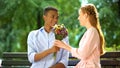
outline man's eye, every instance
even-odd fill
[[[50,17],[53,18],[54,18],[54,16]]]
[[[58,17],[55,18],[58,19]]]

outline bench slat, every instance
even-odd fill
[[[24,66],[22,65],[26,66],[30,66],[32,64],[27,60],[14,60],[16,61],[10,60],[4,60],[2,63],[2,65],[9,66]]]
[[[2,66],[2,68],[31,68],[28,66]]]
[[[101,58],[120,58],[120,52],[106,52],[105,54],[100,57]],[[70,52],[69,57],[70,58],[76,58],[72,56]]]
[[[101,60],[100,62],[102,66],[120,66],[120,61],[116,60]],[[81,60],[69,60],[68,66],[73,66],[77,65],[77,63]]]
[[[101,65],[104,66],[120,66],[120,60],[101,60]]]
[[[100,57],[102,58],[120,58],[120,52],[106,52],[105,54]]]
[[[68,62],[68,66],[74,66],[81,60],[69,60]]]
[[[3,58],[27,58],[27,52],[4,52],[3,54]]]
[[[3,58],[13,58],[22,57],[25,58],[23,57],[27,58],[27,52],[4,52],[3,54]],[[106,53],[100,57],[103,58],[105,57],[106,58],[119,58],[120,56],[120,52],[108,52]],[[69,58],[76,58],[74,57],[73,57],[70,53]]]

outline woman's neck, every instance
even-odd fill
[[[94,27],[89,23],[91,22],[87,22],[86,27],[88,29],[92,27]]]

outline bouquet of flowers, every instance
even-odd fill
[[[54,28],[55,38],[55,39],[60,40],[64,40],[62,39],[66,37],[67,35],[68,37],[68,32],[67,28],[65,28],[64,24],[57,24],[52,28]],[[56,58],[56,53],[54,53],[54,57]]]
[[[63,37],[64,39],[67,35],[68,37],[68,31],[66,27],[65,28],[64,24],[57,24],[52,28],[54,28],[55,38],[58,40],[63,40]]]

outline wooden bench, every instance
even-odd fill
[[[4,52],[3,54],[2,67],[3,68],[30,68],[31,63],[28,61],[27,57],[27,53],[25,52]]]
[[[100,61],[102,68],[120,68],[120,52],[108,52],[106,53],[100,57],[101,60]],[[69,62],[68,66],[74,66],[80,61],[74,57],[73,58],[70,54],[69,58]]]
[[[27,58],[27,53],[25,52],[4,52],[3,55],[2,68],[29,68],[31,64],[31,62],[30,64]],[[107,52],[105,55],[101,56],[101,62],[102,68],[120,68],[120,52]],[[68,64],[68,66],[75,66],[80,60],[77,59],[71,56],[71,55],[70,53]]]

